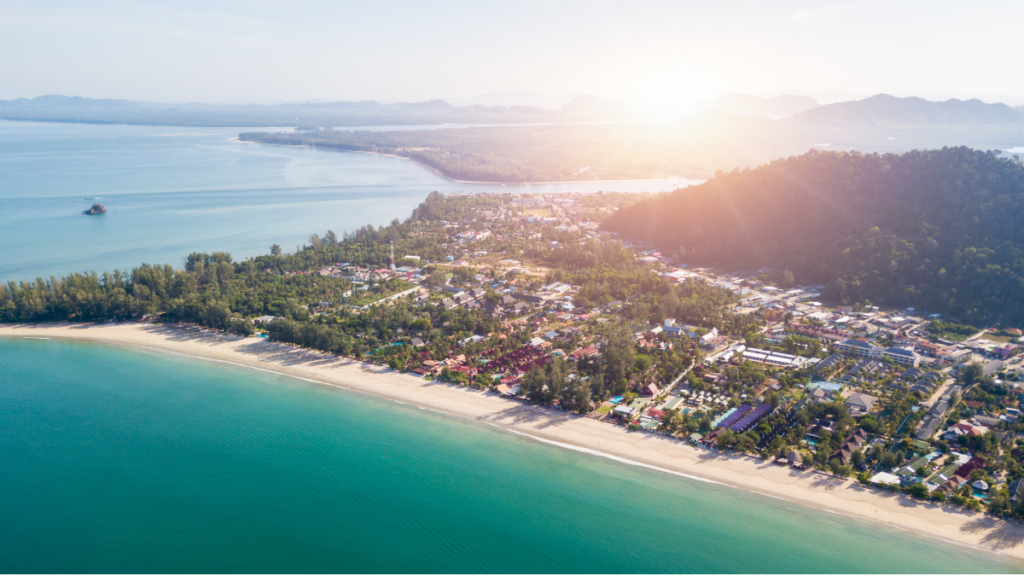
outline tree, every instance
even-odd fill
[[[792,271],[787,269],[783,271],[781,280],[781,284],[786,287],[792,287],[795,283],[795,279]]]
[[[851,455],[851,460],[852,464],[856,467],[860,467],[864,463],[865,457],[862,450],[858,447]]]
[[[548,395],[547,378],[544,371],[541,367],[534,365],[526,374],[523,378],[521,385],[522,392],[532,401],[547,403],[550,399]]]
[[[282,253],[281,247],[277,244],[272,244],[270,248],[270,252],[272,256],[280,256]]]
[[[908,493],[912,496],[916,498],[926,498],[930,495],[927,488],[922,482],[916,482],[908,488]]]
[[[738,451],[748,453],[753,452],[756,447],[759,438],[754,432],[749,431],[747,432],[736,436],[736,448]]]
[[[993,514],[1001,516],[1007,514],[1010,510],[1010,501],[1009,494],[1003,489],[994,488],[989,491],[988,511]]]
[[[718,435],[717,440],[717,447],[721,450],[727,449],[729,447],[735,442],[735,433],[731,430],[726,429]]]
[[[958,380],[964,385],[970,385],[980,381],[984,374],[982,365],[978,362],[974,362],[963,368],[958,375]]]

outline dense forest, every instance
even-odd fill
[[[773,267],[792,271],[795,282],[827,284],[827,296],[836,302],[912,306],[946,314],[962,321],[1024,323],[1024,231],[1019,223],[1024,215],[1024,167],[1018,161],[999,157],[996,153],[960,147],[886,155],[813,151],[753,169],[720,172],[708,182],[624,208],[604,222],[607,230],[654,243],[693,264],[735,268]]]

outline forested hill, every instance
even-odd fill
[[[719,173],[707,182],[622,209],[605,222],[605,229],[655,243],[663,250],[677,251],[686,263],[736,268],[765,266],[792,270],[797,282],[827,284],[827,297],[838,302],[914,306],[965,320],[1024,323],[1024,166],[1014,160],[998,158],[995,153],[961,147],[887,155],[813,151],[753,169]]]

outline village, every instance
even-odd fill
[[[512,196],[459,212],[463,217],[434,223],[443,233],[442,251],[433,255],[396,253],[392,242],[388,267],[341,262],[310,272],[353,283],[338,302],[310,302],[314,315],[368,315],[400,303],[423,313],[414,328],[395,330],[392,341],[361,353],[362,358],[420,377],[492,391],[514,401],[572,412],[635,432],[668,435],[703,449],[745,453],[786,466],[817,470],[922,498],[1008,515],[1024,494],[1024,472],[1019,404],[1022,397],[1020,329],[999,327],[964,327],[915,308],[885,309],[870,305],[824,305],[825,286],[792,286],[771,269],[731,272],[689,266],[677,255],[621,241],[600,229],[600,218],[627,198],[569,194],[544,196]],[[613,290],[615,271],[576,260],[595,250],[622,250],[646,290]],[[466,315],[487,320],[487,331],[467,329]],[[703,321],[689,310],[710,308],[718,315]],[[445,201],[456,205],[473,197],[448,196]],[[276,320],[273,316],[256,319],[266,325]]]

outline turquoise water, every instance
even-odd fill
[[[895,572],[1000,572],[1020,569],[994,557],[719,486],[684,479],[557,448],[403,405],[249,369],[92,344],[0,338],[0,572]]]
[[[404,219],[434,189],[442,192],[591,191],[610,189],[625,191],[665,191],[692,182],[686,180],[517,186],[455,184],[439,177],[432,172],[405,160],[364,154],[240,143],[230,140],[246,128],[207,128],[41,123],[0,121],[0,245],[5,249],[0,264],[0,282],[76,271],[126,269],[144,262],[181,265],[185,256],[192,251],[227,251],[237,258],[267,253],[274,242],[290,252],[315,233],[350,231],[367,224],[383,225],[395,218]],[[104,203],[110,212],[89,218],[80,214],[95,201]]]

